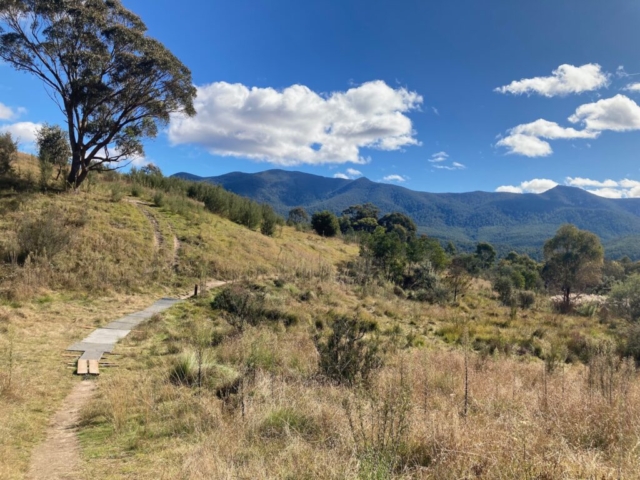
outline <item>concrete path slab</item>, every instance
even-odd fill
[[[107,329],[101,328],[97,329],[82,341],[87,343],[108,344],[114,344],[123,338],[125,338],[131,331],[131,329],[123,330]]]
[[[163,312],[182,300],[163,298],[146,309],[142,311],[133,313],[114,321],[103,327],[95,330],[83,340],[70,346],[66,351],[82,352],[81,360],[94,361],[99,361],[105,353],[112,353],[117,342],[126,337],[129,333],[146,320],[150,318],[157,313]]]

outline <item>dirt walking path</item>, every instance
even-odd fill
[[[80,447],[76,432],[80,416],[80,412],[83,407],[90,399],[95,391],[96,385],[94,381],[83,381],[78,383],[64,401],[60,409],[53,417],[47,432],[46,440],[33,451],[29,470],[27,476],[27,480],[70,480],[79,478],[80,454]]]
[[[31,460],[27,480],[67,480],[80,478],[80,463],[81,455],[79,442],[77,436],[77,429],[81,410],[89,402],[97,387],[95,381],[86,380],[77,384],[64,401],[62,406],[53,417],[44,442],[34,449]],[[145,311],[132,314],[133,318],[125,317],[93,333],[94,337],[98,333],[110,333],[110,325],[115,329],[129,328],[129,323],[136,326],[150,316],[155,307],[159,312],[169,307],[162,302],[174,304],[163,298]],[[130,201],[143,212],[150,222],[154,232],[153,243],[154,249],[159,250],[165,240],[161,232],[158,221],[145,204],[138,201]],[[173,239],[173,268],[178,269],[179,251],[181,245],[178,239],[174,234]],[[204,290],[220,287],[229,283],[223,281],[211,280],[202,285]],[[85,343],[90,348],[97,348],[101,346],[91,342],[97,341],[90,336]],[[191,292],[177,297],[181,300],[185,300],[191,297]],[[112,339],[108,338],[114,341],[113,348],[120,337]],[[79,346],[84,345],[80,341]]]

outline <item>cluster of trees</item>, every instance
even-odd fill
[[[196,182],[173,177],[165,177],[156,166],[147,166],[140,169],[133,168],[126,176],[133,184],[178,196],[185,196],[203,203],[207,210],[253,230],[259,229],[264,235],[273,236],[276,232],[278,226],[284,225],[284,219],[275,213],[271,206],[257,202],[230,192],[220,186],[204,182]]]
[[[57,171],[55,179],[57,180],[65,173],[70,164],[71,152],[66,134],[60,126],[45,124],[36,133],[37,156],[40,169],[40,185],[43,190],[47,190],[53,174]],[[17,158],[18,150],[18,143],[9,131],[0,135],[0,175],[6,175],[12,173],[13,169],[13,164]]]

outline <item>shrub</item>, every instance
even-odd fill
[[[12,164],[15,160],[17,155],[18,149],[17,143],[9,132],[0,134],[0,176],[10,172],[12,168]]]
[[[629,277],[624,282],[613,287],[610,293],[608,303],[616,313],[630,321],[636,321],[640,320],[640,275],[636,274]]]
[[[442,285],[435,285],[433,288],[420,290],[412,293],[409,298],[416,301],[428,303],[433,304],[444,305],[449,302],[451,297],[451,293],[447,287]]]
[[[622,348],[622,355],[633,358],[635,360],[636,364],[640,365],[640,325],[636,324],[629,327]]]
[[[278,217],[270,206],[266,205],[263,205],[262,209],[262,213],[261,234],[268,236],[274,236],[278,222]]]
[[[111,201],[115,203],[117,203],[121,201],[124,197],[124,191],[121,186],[121,185],[116,183],[111,186]]]
[[[534,292],[528,291],[519,291],[518,294],[518,304],[521,309],[525,310],[530,308],[534,305],[536,300],[536,296]]]
[[[131,188],[131,196],[136,197],[136,198],[141,196],[142,194],[142,187],[141,187],[135,183]]]
[[[327,210],[313,214],[311,222],[312,228],[320,235],[326,237],[333,237],[337,235],[340,230],[340,224],[336,215]]]
[[[511,278],[507,276],[498,276],[494,282],[493,286],[494,290],[498,293],[501,303],[506,306],[510,306],[513,302],[514,298],[514,287],[513,282]]]
[[[71,232],[69,228],[61,217],[61,212],[51,209],[44,211],[38,218],[24,217],[22,222],[18,227],[17,232],[18,256],[20,260],[24,260],[29,254],[36,254],[50,260],[67,248],[71,239]]]
[[[379,343],[375,340],[367,338],[367,334],[374,330],[374,325],[355,318],[340,316],[333,321],[331,333],[325,340],[318,335],[315,338],[316,347],[319,353],[319,366],[322,372],[329,378],[339,383],[352,385],[362,382],[367,384],[373,372],[382,366],[382,359],[380,355]]]
[[[161,192],[156,192],[153,198],[153,202],[155,206],[160,207],[164,206],[165,202],[165,197],[163,193]]]

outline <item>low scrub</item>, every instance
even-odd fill
[[[374,331],[374,324],[355,318],[340,316],[333,320],[330,334],[325,338],[319,335],[314,338],[319,355],[319,367],[324,375],[335,382],[350,385],[368,382],[375,371],[381,367],[383,363],[381,355],[379,342],[374,338],[370,338],[370,334]]]

